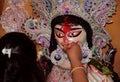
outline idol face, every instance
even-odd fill
[[[63,45],[66,44],[70,44],[71,42],[75,42],[76,43],[80,46],[82,46],[82,45],[86,40],[86,33],[82,26],[80,25],[65,24],[63,25],[55,25],[55,31],[54,29],[55,38],[57,42],[61,47],[62,49],[63,47]]]

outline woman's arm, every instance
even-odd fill
[[[71,70],[73,82],[88,82],[87,76],[83,67],[82,63],[80,62],[82,58],[81,50],[79,46],[80,45],[78,45],[75,43],[70,43],[72,44],[67,45],[69,44],[65,45],[64,46],[64,50],[67,54],[71,62]]]
[[[87,76],[85,72],[85,69],[83,67],[81,62],[76,60],[71,60],[71,64],[72,68],[71,72],[72,74],[73,82],[88,82],[88,80]],[[72,70],[73,70],[73,71],[72,72]]]

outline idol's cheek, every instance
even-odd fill
[[[61,40],[56,40],[57,44],[63,49],[63,42],[59,41]]]
[[[81,47],[83,44],[81,41],[76,41],[78,42],[74,42],[76,43]]]

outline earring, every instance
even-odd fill
[[[63,55],[63,52],[61,48],[57,45],[57,49],[55,50],[51,53],[51,57],[49,58],[51,58],[51,62],[56,65],[58,65],[62,64],[65,59]]]
[[[58,66],[64,69],[70,69],[63,65],[64,64],[69,65],[68,67],[70,67],[70,62],[70,61],[67,55],[61,48],[58,44],[57,47],[58,48],[51,53],[51,58],[50,56],[51,61],[53,64]]]
[[[84,63],[88,63],[92,57],[92,50],[89,49],[88,44],[86,41],[82,46],[81,48],[82,52],[82,58],[81,62]]]

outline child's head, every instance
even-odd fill
[[[13,32],[5,34],[2,38],[1,36],[0,43],[0,82],[33,82],[33,80],[37,78],[37,76],[39,76],[39,74],[37,74],[37,72],[40,73],[38,70],[39,68],[35,67],[37,66],[36,64],[36,60],[37,56],[36,53],[36,49],[35,45],[32,40],[29,39],[29,37],[22,33],[14,32]],[[42,77],[38,77],[40,78],[42,78]],[[37,82],[39,81],[34,81]],[[36,72],[36,75],[35,74]]]
[[[36,50],[35,45],[32,40],[30,40],[28,36],[27,37],[24,33],[12,32],[10,33],[8,33],[1,38],[0,41],[0,56],[6,56],[8,55],[4,55],[1,51],[4,49],[10,49],[11,51],[11,58],[17,56],[15,57],[20,56],[18,57],[25,56],[31,58],[31,60],[35,60],[37,56],[36,55]]]
[[[51,35],[50,50],[52,51],[56,49],[56,45],[59,44],[61,46],[62,43],[66,43],[75,42],[79,44],[80,45],[84,43],[86,40],[88,43],[89,48],[93,47],[92,46],[92,37],[93,33],[91,27],[88,22],[81,18],[73,15],[60,15],[62,16],[58,16],[52,20],[51,25],[52,31]]]

